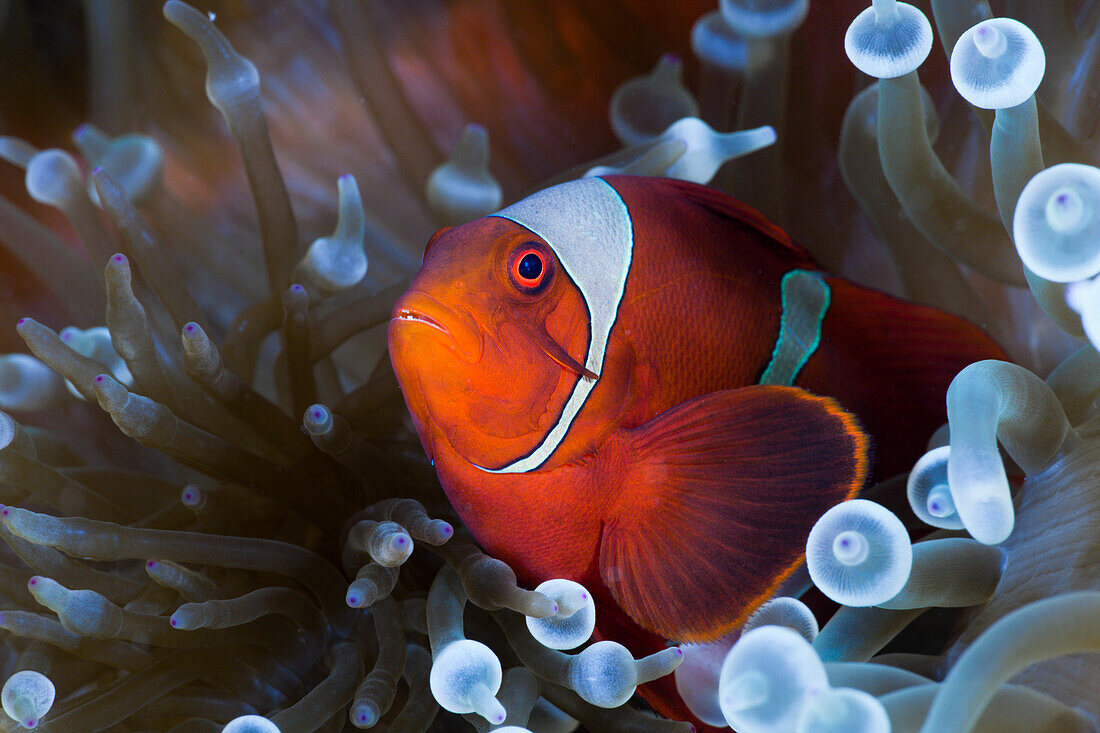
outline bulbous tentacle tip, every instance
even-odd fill
[[[770,126],[720,133],[698,117],[685,117],[671,124],[659,137],[645,144],[652,147],[639,146],[638,158],[622,168],[597,166],[585,172],[585,177],[616,174],[656,175],[705,184],[713,178],[720,167],[728,161],[751,153],[774,144],[777,139],[776,130]]]
[[[259,103],[260,76],[254,64],[239,54],[213,22],[213,16],[205,14],[180,0],[170,0],[165,5],[163,11],[167,20],[175,25],[199,46],[207,62],[206,94],[208,98],[231,123],[237,119],[238,113]]]
[[[845,36],[844,47],[850,60],[856,68],[870,76],[882,79],[898,77],[915,71],[926,59],[932,47],[933,35],[931,25],[925,15],[915,7],[906,3],[880,2],[876,3],[859,14],[850,24]]]
[[[437,702],[446,710],[460,714],[477,713],[491,722],[498,716],[503,721],[503,708],[494,696],[499,691],[502,679],[502,670],[499,659],[488,647],[479,642],[467,639],[459,639],[450,643],[435,653],[429,679],[430,689]]]
[[[808,699],[829,689],[828,680],[823,663],[812,646],[794,630],[780,626],[768,625],[748,631],[732,647],[723,661],[719,677],[719,705],[728,724],[738,730],[773,732],[793,730],[801,710]]]
[[[866,500],[856,499],[836,505],[823,514],[811,530],[807,540],[807,565],[811,579],[820,590],[833,600],[851,606],[872,606],[889,600],[901,590],[909,576],[912,565],[912,550],[905,527],[894,514],[880,505]]]
[[[748,48],[745,38],[734,31],[719,11],[715,10],[700,17],[693,26],[690,39],[692,50],[696,57],[706,65],[728,72],[742,71],[748,67]]]
[[[369,703],[362,703],[354,706],[354,708],[349,714],[350,719],[355,727],[363,729],[367,729],[375,726],[380,718],[377,710],[377,706]]]
[[[25,184],[28,194],[36,201],[64,210],[81,195],[83,187],[83,179],[78,163],[72,155],[65,151],[57,149],[49,149],[38,153],[28,160],[26,169]]]
[[[1051,388],[1034,374],[1019,365],[997,360],[984,360],[970,364],[956,375],[948,389],[947,404],[951,443],[948,467],[950,491],[960,517],[971,536],[985,544],[999,544],[1010,536],[1015,522],[1015,510],[998,442],[1029,476],[1044,470],[1077,435],[1069,425],[1065,412]]]
[[[720,707],[718,697],[719,673],[726,655],[741,632],[735,632],[714,642],[700,644],[688,643],[682,644],[678,647],[684,655],[683,663],[676,668],[674,675],[676,688],[681,698],[693,715],[708,725],[720,727],[728,725]]]
[[[636,662],[628,650],[622,645],[612,641],[601,641],[589,646],[571,660],[569,675],[569,684],[581,698],[590,704],[605,708],[613,708],[623,704],[631,697],[640,681],[637,677]]]
[[[93,163],[101,158],[109,148],[110,138],[101,130],[93,124],[85,122],[77,126],[70,137],[86,159]]]
[[[563,650],[578,647],[589,639],[595,627],[595,607],[591,596],[581,584],[565,579],[552,579],[542,583],[534,590],[554,601],[555,612],[543,618],[526,617],[526,624],[533,637],[547,648]]]
[[[473,171],[487,168],[489,161],[489,134],[487,129],[484,125],[476,123],[470,123],[465,126],[462,136],[452,154],[452,161],[456,166]]]
[[[71,398],[60,375],[36,357],[22,353],[0,354],[0,410],[34,412],[63,405]],[[13,419],[0,412],[0,448],[9,447],[21,431]],[[27,319],[20,319],[20,324]]]
[[[786,627],[796,631],[808,641],[812,642],[819,632],[819,627],[816,619],[808,607],[796,598],[788,597],[776,597],[766,602],[750,615],[742,627],[741,632],[743,634],[756,628],[771,625]]]
[[[800,27],[809,12],[809,0],[736,0],[720,0],[720,11],[724,19],[734,31],[747,38],[770,38],[790,34]]]
[[[1000,480],[995,480],[984,484],[972,481],[967,487],[965,495],[960,507],[965,527],[973,538],[984,544],[995,545],[1005,541],[1014,529],[1015,517],[1010,496]]]
[[[648,74],[629,79],[616,89],[609,103],[609,116],[612,128],[616,136],[625,145],[638,145],[657,138],[669,125],[682,118],[699,116],[700,110],[694,95],[681,83],[682,63],[675,55],[667,54],[662,56],[655,68]]]
[[[1020,105],[1035,93],[1044,75],[1046,63],[1043,48],[1035,34],[1024,24],[1009,18],[993,18],[978,23],[962,34],[953,48],[950,63],[951,78],[956,89],[971,105],[986,109],[1006,109]]]
[[[302,279],[307,290],[317,299],[329,296],[358,284],[367,274],[369,263],[364,247],[367,234],[366,216],[357,182],[354,176],[345,173],[337,179],[338,195],[338,218],[336,227],[331,235],[315,239],[298,265],[293,277]]]
[[[55,698],[55,686],[48,677],[36,671],[25,670],[16,673],[7,679],[0,693],[0,699],[4,712],[13,720],[24,728],[33,729],[50,710]]]
[[[1047,168],[1033,177],[1023,189],[1017,203],[1013,219],[1013,235],[1018,253],[1025,266],[1040,277],[1053,282],[1065,283],[1086,280],[1100,273],[1100,189],[1100,169],[1089,165],[1066,163]]]
[[[162,7],[162,13],[167,20],[178,26],[182,23],[190,22],[190,18],[196,17],[213,19],[213,18],[201,12],[191,5],[181,0],[167,0]]]
[[[332,429],[333,423],[333,417],[331,411],[324,404],[314,404],[306,409],[303,416],[303,428],[312,435],[323,435],[327,433]]]
[[[446,225],[462,224],[498,210],[503,202],[502,188],[489,169],[490,150],[488,132],[484,125],[470,124],[466,128],[450,159],[434,169],[426,182],[425,195],[430,207],[440,221]]]
[[[280,733],[278,726],[270,720],[264,717],[256,715],[245,715],[232,719],[222,730],[223,733]]]
[[[919,519],[929,525],[945,529],[963,529],[963,524],[956,511],[947,478],[947,467],[950,450],[948,444],[929,451],[918,460],[911,471],[907,483],[907,496],[911,507]]]
[[[281,302],[286,313],[297,316],[304,316],[308,309],[310,304],[310,299],[305,287],[299,283],[293,283],[282,292],[281,297]]]
[[[93,125],[86,123],[76,129],[71,137],[82,155],[92,166],[92,184],[88,186],[89,197],[99,206],[99,195],[97,189],[104,174],[109,174],[131,202],[139,202],[148,198],[159,189],[162,182],[164,162],[162,149],[155,139],[148,135],[133,133],[111,138]]]
[[[396,568],[403,564],[411,555],[414,543],[411,536],[403,526],[393,521],[360,520],[350,528],[346,541],[346,547],[357,551],[368,553],[373,562],[385,568]]]

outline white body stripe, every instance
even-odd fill
[[[610,332],[616,320],[633,256],[633,227],[627,207],[617,192],[604,179],[587,178],[561,184],[536,193],[492,215],[514,221],[543,239],[555,253],[563,268],[580,290],[589,311],[590,337],[585,366],[596,375],[601,374]],[[556,423],[543,440],[530,454],[500,469],[482,469],[494,473],[520,473],[535,469],[545,461],[560,444],[595,384],[595,380],[581,378],[577,382]]]

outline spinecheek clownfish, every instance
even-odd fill
[[[621,176],[578,180],[545,189],[491,216],[437,233],[428,245],[421,270],[394,307],[389,330],[390,355],[420,439],[462,521],[489,553],[509,563],[524,582],[564,576],[585,584],[596,595],[600,632],[630,645],[631,640],[709,641],[734,629],[801,564],[808,531],[826,508],[856,495],[869,477],[870,444],[874,443],[878,476],[907,469],[944,416],[944,394],[954,374],[973,360],[1004,357],[993,341],[957,317],[829,276],[781,230],[753,210],[713,189],[674,180]]]

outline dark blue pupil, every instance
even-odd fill
[[[542,260],[540,256],[534,253],[527,253],[522,258],[517,269],[519,276],[525,280],[533,280],[537,278],[542,274],[543,266]]]

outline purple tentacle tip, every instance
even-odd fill
[[[154,568],[157,564],[157,562],[153,560],[148,560],[146,563],[146,569],[150,569]]]
[[[103,384],[106,380],[106,375],[100,374],[101,375],[97,375],[94,379],[95,384]]]
[[[33,586],[37,585],[38,581],[38,576],[33,576],[29,579],[28,584],[29,586]]]
[[[112,256],[112,260],[117,263],[121,264],[126,262],[126,258],[122,253],[118,253]]]
[[[178,622],[174,617],[170,619],[170,624],[173,628],[178,626]]]

